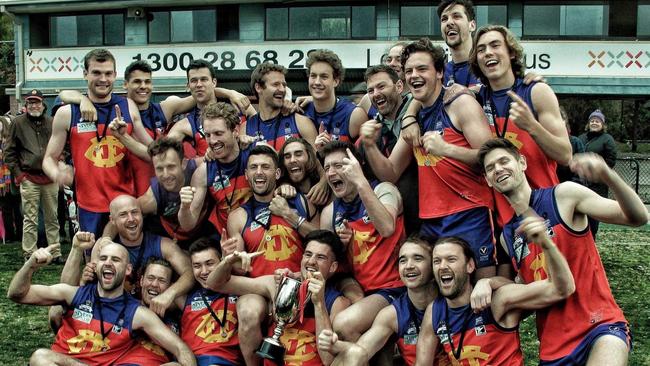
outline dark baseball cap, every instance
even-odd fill
[[[37,100],[43,101],[43,95],[41,91],[37,89],[33,89],[25,96],[25,100],[34,99],[39,99]]]

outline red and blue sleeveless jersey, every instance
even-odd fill
[[[230,364],[237,365],[243,364],[243,359],[239,347],[239,340],[237,332],[238,326],[238,321],[236,307],[236,297],[201,288],[196,288],[187,296],[181,319],[180,330],[180,337],[189,347],[195,355],[200,356],[210,355],[221,359]],[[219,321],[215,320],[207,306],[211,308]]]
[[[425,310],[419,310],[413,305],[408,295],[408,291],[404,293],[394,300],[391,305],[395,308],[398,326],[397,337],[397,345],[404,361],[407,366],[411,366],[415,365],[416,357],[416,347],[421,325]],[[436,353],[433,366],[444,366],[451,365],[445,353],[439,348],[437,353]]]
[[[155,175],[150,181],[151,190],[156,201],[157,209],[156,213],[160,218],[162,226],[170,237],[180,241],[188,240],[196,236],[201,229],[201,225],[198,225],[194,228],[188,231],[181,228],[178,219],[178,212],[180,208],[180,196],[179,192],[173,192],[167,191],[159,182]],[[188,159],[184,171],[184,186],[190,186],[192,176],[197,167],[194,159]],[[206,199],[199,218],[199,222],[204,221],[209,203],[213,201],[210,199]]]
[[[545,154],[541,148],[529,133],[519,128],[509,117],[509,112],[511,100],[507,94],[511,89],[528,104],[536,119],[537,115],[534,107],[531,95],[533,87],[537,83],[524,84],[522,79],[517,78],[512,88],[492,92],[488,86],[482,86],[479,93],[479,99],[483,101],[483,108],[494,136],[506,138],[515,145],[526,159],[527,163],[526,176],[528,181],[533,189],[551,187],[559,183],[556,171],[557,163]],[[494,191],[499,224],[502,226],[511,219],[514,213],[506,198],[502,194]]]
[[[132,336],[132,323],[135,312],[140,305],[138,301],[126,293],[121,296],[112,299],[99,297],[97,290],[97,284],[89,284],[78,289],[69,307],[63,318],[63,322],[56,336],[52,346],[52,350],[92,365],[106,366],[112,365],[132,347],[134,343]],[[103,322],[104,335],[102,336],[102,324]]]
[[[134,338],[136,341],[135,345],[122,357],[116,362],[115,366],[158,366],[170,362],[173,358],[164,349],[150,339],[147,335],[140,331],[136,331]],[[164,324],[168,326],[174,333],[178,334],[179,330],[180,313],[177,309],[173,311],[167,311],[163,320]]]
[[[249,185],[245,175],[248,157],[252,148],[247,149],[241,150],[238,156],[234,161],[227,163],[223,163],[216,160],[206,162],[207,176],[207,186],[209,191],[215,202],[215,207],[210,216],[210,221],[214,223],[220,234],[226,226],[229,213],[239,207],[251,197],[251,193]]]
[[[311,119],[314,124],[317,131],[322,123],[326,130],[331,136],[332,140],[338,140],[352,142],[349,129],[351,115],[357,105],[346,99],[341,99],[337,98],[336,103],[333,109],[324,113],[318,113],[315,109],[313,103],[308,104],[304,110],[305,116]]]
[[[448,87],[455,83],[465,86],[469,88],[473,87],[477,85],[481,85],[481,81],[472,73],[470,65],[468,61],[456,63],[452,61],[448,61],[445,66],[443,81],[444,85]]]
[[[108,212],[110,203],[112,199],[122,194],[135,195],[134,180],[128,149],[115,137],[110,132],[108,126],[115,117],[115,105],[119,106],[124,120],[127,124],[127,133],[132,133],[132,124],[127,99],[113,94],[110,101],[106,103],[94,103],[98,117],[97,122],[85,121],[81,118],[79,105],[71,104],[71,116],[69,136],[71,154],[74,166],[77,201],[80,207],[88,211],[97,213]]]
[[[316,323],[313,303],[309,302],[305,304],[304,313],[304,318],[301,324],[299,320],[285,328],[280,340],[285,349],[284,366],[322,366],[323,364],[318,353],[316,327]],[[344,296],[332,285],[326,283],[325,294],[325,304],[329,315],[337,298]],[[277,366],[272,361],[264,359],[264,366]],[[268,335],[272,336],[276,325],[275,323],[268,329]]]
[[[193,110],[188,113],[186,117],[188,120],[192,132],[192,136],[189,141],[198,156],[204,156],[207,150],[208,146],[203,129],[201,117],[201,111],[198,107],[194,107]],[[186,157],[190,158],[192,156],[187,156],[186,152]]]
[[[259,202],[252,197],[241,207],[246,210],[247,220],[242,235],[245,245],[246,251],[250,253],[262,251],[263,255],[253,259],[250,277],[258,277],[264,275],[272,275],[276,269],[287,268],[294,272],[299,272],[302,258],[304,251],[302,238],[297,230],[282,217],[271,214],[269,203]],[[288,200],[289,207],[297,212],[300,216],[308,218],[309,215],[305,207],[303,195],[299,193],[293,198]]]
[[[394,233],[389,237],[384,238],[378,232],[374,225],[370,220],[368,213],[359,196],[351,202],[346,202],[339,198],[335,199],[333,203],[333,218],[334,228],[342,227],[344,218],[348,222],[353,231],[352,241],[348,246],[348,259],[352,266],[353,274],[365,292],[388,288],[402,287],[403,283],[399,277],[397,261],[398,247],[405,236],[403,214],[399,215],[396,220]]]
[[[537,329],[540,342],[540,359],[549,361],[563,357],[571,353],[591,330],[602,324],[618,322],[626,322],[624,315],[614,299],[595,243],[588,227],[579,232],[571,229],[560,217],[554,192],[556,187],[533,190],[529,206],[540,216],[547,220],[548,234],[566,259],[575,279],[576,291],[570,297],[549,307],[536,312]],[[544,253],[538,245],[528,241],[525,235],[516,234],[515,231],[523,217],[514,217],[504,228],[503,233],[513,265],[525,283],[541,280],[548,278]]]
[[[126,278],[124,286],[126,291],[139,298],[140,294],[139,288],[140,284],[140,277],[143,273],[144,267],[150,258],[163,258],[161,246],[162,237],[145,231],[143,234],[143,238],[141,244],[137,246],[124,246],[127,250],[129,255],[129,259],[133,269],[131,275]],[[121,244],[121,240],[118,236],[114,241]]]
[[[473,312],[469,304],[458,308],[450,308],[444,297],[440,296],[433,303],[432,321],[433,329],[449,359],[454,365],[471,366],[488,366],[492,365],[509,366],[524,366],[523,357],[520,347],[520,340],[518,327],[506,328],[499,325],[495,320],[489,308],[477,314]],[[464,332],[463,340],[461,345],[461,336]],[[459,355],[458,360],[454,354]]]
[[[246,134],[249,136],[254,137],[255,141],[254,144],[261,142],[265,143],[272,147],[276,152],[280,150],[288,138],[293,137],[301,137],[295,119],[295,114],[284,116],[280,113],[276,116],[268,120],[262,120],[258,112],[258,114],[248,118],[246,125]]]
[[[429,154],[423,147],[414,147],[413,150],[418,167],[419,199],[420,218],[427,219],[441,217],[479,207],[493,208],[492,194],[482,174],[477,170],[458,160]],[[422,133],[432,131],[441,135],[445,142],[470,149],[472,148],[462,132],[455,127],[444,109],[443,98],[443,91],[432,106],[422,109],[419,113],[419,120],[422,126]]]
[[[151,102],[146,110],[139,110],[141,120],[146,132],[155,140],[163,135],[167,125],[167,121],[163,111],[159,103],[153,103]],[[134,154],[129,154],[132,161],[132,167],[135,180],[135,190],[138,197],[144,194],[148,190],[150,182],[149,181],[155,174],[154,168],[152,162],[142,160]]]

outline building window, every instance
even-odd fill
[[[50,16],[50,46],[55,47],[78,46],[89,46],[120,45],[124,45],[124,14],[90,14],[86,15],[60,16]]]
[[[266,36],[267,40],[335,39],[374,39],[376,35],[375,6],[326,6],[324,7],[300,7],[266,8]]]
[[[507,9],[507,5],[475,5],[475,12],[477,29],[483,26],[491,24],[494,25],[501,25],[508,26]]]
[[[523,29],[523,33],[525,37],[559,37],[567,36],[574,37],[600,37],[607,36],[608,22],[608,10],[606,6],[597,4],[587,5],[534,5],[524,4]]]
[[[638,4],[637,21],[637,37],[650,37],[650,22],[647,20],[650,19],[650,3],[646,4]]]
[[[154,11],[150,12],[149,30],[149,43],[181,43],[204,42],[214,42],[220,40],[234,40],[238,39],[238,21],[233,21],[232,7],[229,7],[229,12],[223,12],[218,8],[175,11]],[[229,29],[224,30],[222,26],[218,27],[220,22]],[[235,11],[234,16],[238,18],[238,13]],[[220,32],[216,32],[219,28]]]

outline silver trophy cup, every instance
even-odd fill
[[[283,363],[285,348],[279,340],[286,326],[290,325],[296,321],[300,312],[301,306],[299,296],[301,282],[289,277],[283,277],[278,287],[273,306],[273,316],[276,324],[272,337],[265,338],[260,348],[256,353],[260,357],[271,360],[279,365]],[[310,298],[308,292],[306,301]]]

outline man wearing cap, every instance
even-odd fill
[[[25,113],[17,117],[10,128],[10,136],[5,153],[5,160],[9,166],[20,188],[24,218],[23,227],[22,249],[24,258],[28,259],[36,249],[38,226],[39,208],[42,204],[47,241],[50,246],[59,243],[59,226],[57,218],[57,209],[58,185],[50,180],[42,170],[42,163],[44,155],[52,130],[52,118],[46,114],[46,107],[43,101],[43,95],[41,91],[33,89],[25,97]],[[61,263],[61,254],[59,249],[53,253],[55,263]]]
[[[595,153],[601,156],[609,167],[613,170],[617,156],[617,147],[614,139],[610,134],[606,133],[607,127],[604,115],[598,108],[589,115],[588,122],[585,133],[578,137],[585,144],[585,152],[590,152]],[[590,182],[586,185],[601,196],[607,198],[608,196],[608,186],[600,183],[592,183]],[[589,216],[589,226],[595,239],[598,228],[598,221]]]

